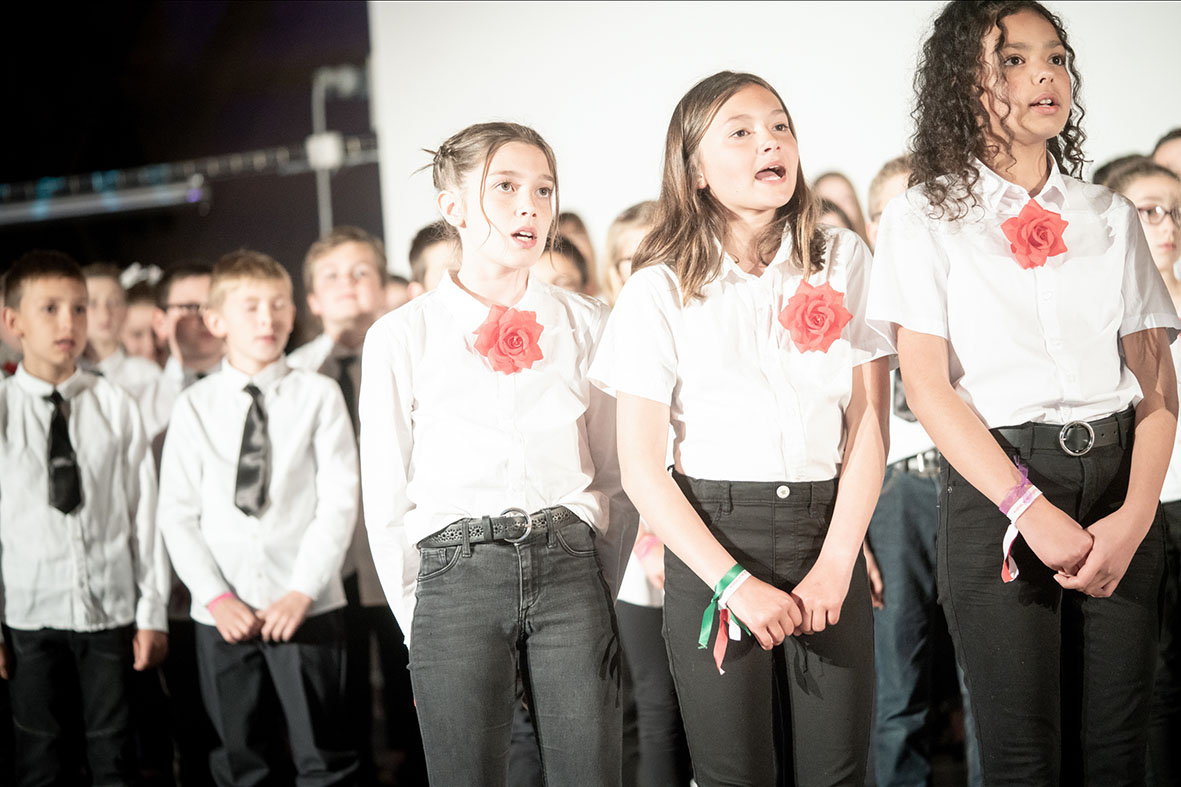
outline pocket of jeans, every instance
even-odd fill
[[[558,542],[567,553],[575,557],[588,557],[596,554],[595,538],[593,529],[588,525],[580,521],[576,521],[556,531],[555,535]]]
[[[419,550],[420,565],[417,579],[420,583],[434,579],[446,573],[456,565],[461,555],[461,549],[458,545],[449,547],[423,548]]]

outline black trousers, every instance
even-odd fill
[[[201,688],[208,714],[221,740],[211,758],[211,768],[215,782],[222,787],[295,784],[304,787],[356,784],[358,761],[344,716],[345,653],[343,613],[339,610],[308,618],[289,642],[271,643],[256,638],[235,644],[225,642],[214,626],[197,624],[197,646]],[[284,720],[295,774],[292,780],[283,749],[282,726],[277,724],[280,714]]]
[[[137,784],[134,743],[128,697],[132,664],[132,626],[127,626],[96,632],[79,632],[53,629],[25,630],[3,629],[11,658],[9,687],[15,732],[16,785],[76,785],[80,761],[77,743],[84,738],[85,758],[94,786]]]
[[[169,624],[169,654],[161,668],[164,677],[169,719],[175,751],[175,769],[179,787],[206,787],[213,782],[210,770],[210,755],[218,744],[218,736],[210,720],[201,694],[197,658],[196,632],[198,625],[190,619],[182,620],[170,619]]]
[[[838,624],[812,635],[789,636],[782,645],[765,652],[749,634],[730,642],[723,666],[726,674],[719,675],[710,649],[697,648],[702,615],[713,593],[678,557],[666,551],[665,635],[697,783],[702,786],[863,785],[866,774],[874,683],[872,614],[864,558],[858,555]],[[705,481],[673,474],[680,487],[715,537],[751,575],[786,591],[793,589],[815,564],[828,529],[836,493],[836,482],[768,483]]]
[[[1158,601],[1163,555],[1160,513],[1139,547],[1115,593],[1109,599],[1094,598],[1062,589],[1020,536],[1011,550],[1020,570],[1019,578],[1007,584],[1001,581],[1002,542],[1009,520],[950,466],[943,467],[939,504],[938,575],[939,593],[971,699],[981,751],[984,782],[989,785],[1135,785],[1144,783],[1148,715],[1157,650]],[[1130,432],[1126,444],[1095,448],[1083,457],[1071,457],[1057,448],[1041,451],[1003,447],[1029,467],[1029,478],[1052,502],[1085,527],[1120,508],[1126,495],[1132,451]]]
[[[1148,784],[1158,787],[1181,784],[1181,670],[1181,501],[1172,501],[1162,505],[1165,521],[1165,567],[1162,592],[1162,611],[1158,662],[1149,728]]]

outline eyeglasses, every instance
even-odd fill
[[[1144,222],[1153,226],[1161,224],[1167,215],[1175,225],[1181,226],[1181,208],[1177,207],[1167,209],[1159,205],[1153,205],[1151,206],[1140,207],[1136,209]]]
[[[165,306],[165,310],[173,310],[181,312],[185,315],[198,316],[204,311],[205,305],[198,303],[170,303]]]

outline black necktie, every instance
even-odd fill
[[[902,380],[901,373],[897,372],[893,377],[893,410],[895,415],[901,419],[910,422],[917,422],[917,418],[909,408],[906,398],[905,389]]]
[[[48,449],[49,461],[48,496],[50,505],[67,514],[75,510],[81,502],[81,490],[80,477],[75,453],[70,440],[67,419],[64,411],[62,395],[55,389],[46,399],[54,408],[50,424]]]
[[[359,435],[358,394],[351,375],[351,368],[358,359],[354,354],[337,358],[338,370],[337,379],[343,394],[355,435]]]
[[[259,516],[266,507],[269,482],[269,448],[266,415],[262,405],[262,393],[254,384],[247,384],[244,389],[253,399],[246,416],[237,471],[234,504],[247,515]]]

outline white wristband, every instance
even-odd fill
[[[735,577],[725,589],[719,598],[718,605],[719,609],[727,609],[729,599],[744,582],[752,576],[744,569],[739,575]]]

